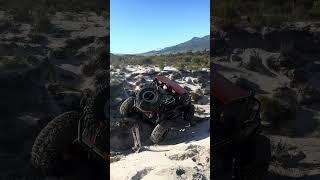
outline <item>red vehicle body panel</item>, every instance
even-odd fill
[[[224,104],[227,104],[238,99],[247,97],[251,94],[249,92],[241,88],[230,81],[224,77],[220,74],[216,72],[214,72],[211,77],[211,95],[215,97],[219,100]]]
[[[159,81],[165,84],[169,87],[176,91],[179,94],[183,94],[187,93],[187,90],[178,85],[177,83],[173,81],[166,77],[162,76],[156,76],[155,78]]]

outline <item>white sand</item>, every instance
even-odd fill
[[[190,180],[194,177],[210,179],[210,142],[208,122],[204,122],[198,125],[195,130],[189,132],[195,134],[194,138],[201,136],[205,138],[198,140],[193,140],[188,142],[171,145],[162,145],[146,147],[152,151],[147,150],[137,153],[130,154],[124,157],[120,160],[111,164],[110,170],[111,174],[111,180],[139,180],[137,179],[146,180],[168,180],[183,179]],[[186,172],[179,177],[175,171],[180,168]]]

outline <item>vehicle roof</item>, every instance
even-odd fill
[[[156,76],[156,79],[164,83],[168,86],[169,86],[173,89],[179,94],[183,94],[187,93],[187,90],[178,85],[177,83],[164,76],[158,76],[160,75]]]
[[[247,91],[236,85],[232,82],[220,74],[216,72],[213,72],[211,76],[211,95],[218,99],[220,101],[224,104],[227,104],[233,101],[243,98],[248,97],[250,94],[251,93]]]

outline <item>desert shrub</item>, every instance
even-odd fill
[[[159,66],[163,63],[168,66],[172,66],[177,68],[180,69],[196,69],[205,67],[209,68],[209,51],[205,51],[203,52],[193,53],[192,57],[188,52],[184,53],[170,54],[164,55],[150,56],[146,57],[133,55],[125,56],[121,56],[121,57],[125,63],[129,64],[140,65],[155,65]],[[114,59],[113,61],[112,59],[112,64],[113,64],[120,61],[118,58],[118,60]]]
[[[164,70],[165,65],[166,64],[162,61],[159,62],[159,67],[161,71]]]
[[[143,64],[148,65],[152,64],[153,63],[152,58],[146,57],[148,58],[143,58],[142,61]]]
[[[195,92],[191,92],[190,96],[191,94],[191,98],[195,103],[196,101],[196,103],[200,101],[202,97],[200,94],[201,93]]]
[[[264,121],[269,122],[272,128],[276,129],[280,129],[282,124],[294,118],[295,112],[296,111],[287,106],[283,104],[278,100],[275,98],[271,98],[264,96],[262,97],[259,98],[259,99],[261,103],[261,119]]]
[[[181,70],[185,70],[189,68],[188,67],[185,63],[181,62],[180,63],[176,65],[176,68],[181,71]]]

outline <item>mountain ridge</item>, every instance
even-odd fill
[[[181,53],[191,51],[193,52],[198,51],[210,50],[210,36],[208,35],[201,37],[194,37],[189,40],[173,46],[166,47],[160,50],[153,50],[148,52],[137,54],[138,55],[148,56],[159,55],[170,54]]]

